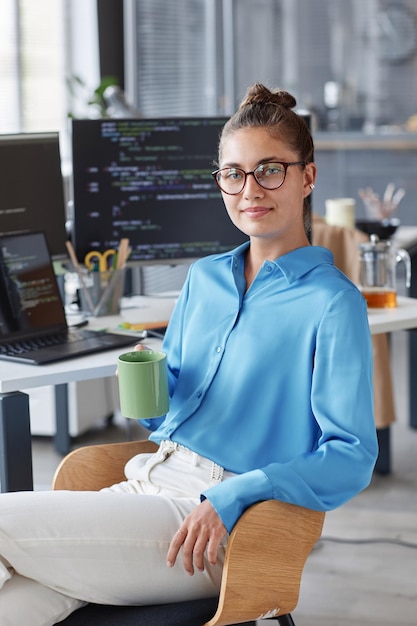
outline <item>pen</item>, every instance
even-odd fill
[[[87,287],[80,267],[73,247],[71,242],[68,239],[65,243],[71,260],[76,271],[79,277],[82,288],[89,308],[91,313],[94,314],[94,305],[91,297]]]

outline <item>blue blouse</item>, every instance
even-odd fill
[[[163,346],[168,356],[170,395],[170,409],[166,417],[142,422],[153,431],[150,438],[155,441],[171,439],[212,460],[237,475],[206,490],[201,496],[210,500],[229,532],[245,509],[255,502],[270,499],[282,500],[317,510],[328,510],[338,507],[369,484],[377,454],[376,432],[373,413],[372,350],[365,301],[358,289],[334,266],[331,252],[321,247],[301,247],[273,261],[265,261],[249,289],[245,292],[244,261],[247,243],[230,252],[201,259],[192,265],[167,329]]]

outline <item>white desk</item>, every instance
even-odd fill
[[[27,389],[48,384],[54,385],[82,380],[87,380],[101,377],[112,376],[115,372],[117,357],[121,349],[114,351],[107,351],[85,357],[76,358],[53,364],[38,366],[0,361],[0,393],[6,393],[22,389]],[[123,332],[118,329],[118,325],[122,322],[139,323],[155,320],[165,321],[169,319],[175,303],[175,298],[156,298],[134,297],[131,302],[127,299],[127,307],[122,309],[121,315],[95,318],[90,321],[89,328],[96,330],[104,328],[116,332]],[[132,345],[135,345],[135,333],[132,332]],[[145,343],[155,342],[155,339],[147,339]]]
[[[57,433],[55,439],[55,446],[64,453],[68,443],[67,383],[115,376],[117,358],[120,353],[118,349],[48,365],[38,366],[0,361],[0,478],[2,491],[12,491],[33,489],[31,438],[29,412],[29,399],[27,394],[19,391],[49,385],[55,386],[55,397],[57,408]],[[175,301],[175,297],[161,298],[136,297],[126,301],[120,317],[96,318],[90,322],[91,329],[106,328],[117,331],[118,324],[123,321],[134,323],[169,320]],[[148,338],[145,343],[151,347],[160,347],[160,340]],[[135,336],[132,332],[132,347],[136,342]]]
[[[31,442],[28,396],[18,390],[47,385],[55,385],[57,392],[57,399],[62,407],[67,383],[71,382],[111,376],[115,374],[117,357],[121,350],[110,351],[46,366],[25,365],[0,361],[0,476],[2,492],[33,489]],[[369,313],[371,333],[388,332],[403,329],[417,328],[417,299],[399,298],[397,309],[376,309]],[[132,323],[148,321],[169,319],[175,300],[171,298],[135,298],[135,307],[123,309],[121,319]],[[91,325],[101,327],[116,328],[119,319],[113,318],[99,318]],[[59,431],[65,431],[65,411],[61,411]],[[154,339],[147,339],[145,343],[151,347],[158,347],[161,341]],[[132,336],[132,346],[136,342]]]
[[[368,318],[372,334],[387,333],[399,330],[407,330],[417,328],[417,298],[408,298],[399,296],[397,300],[398,307],[390,309],[368,309]]]

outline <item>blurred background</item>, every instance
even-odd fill
[[[250,83],[258,81],[287,89],[296,96],[299,108],[311,111],[320,174],[314,195],[313,209],[323,215],[326,197],[351,196],[357,200],[357,216],[366,213],[357,191],[368,185],[381,195],[389,181],[407,192],[396,213],[402,224],[413,224],[417,191],[417,2],[411,0],[177,0],[2,0],[0,7],[0,133],[60,130],[64,176],[70,174],[70,147],[68,117],[131,116],[230,115]]]

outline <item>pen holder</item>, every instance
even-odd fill
[[[120,312],[120,303],[123,295],[125,274],[125,268],[115,270],[111,270],[103,272],[95,271],[83,271],[79,276],[79,291],[81,310],[85,313],[97,317],[109,315],[118,315]]]

